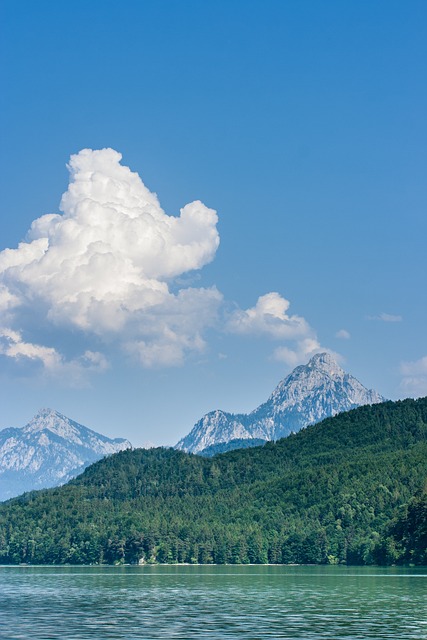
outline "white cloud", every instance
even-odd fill
[[[0,354],[15,359],[26,359],[40,362],[46,370],[54,371],[60,368],[62,361],[61,355],[53,348],[39,345],[24,341],[20,332],[10,329],[4,328],[0,330]]]
[[[346,330],[344,329],[340,329],[340,330],[336,332],[335,337],[340,338],[338,339],[343,339],[347,340],[351,338],[351,334]]]
[[[382,312],[378,315],[374,316],[367,316],[368,321],[369,320],[376,320],[386,322],[401,322],[404,318],[400,315],[395,315]]]
[[[110,366],[106,357],[102,353],[98,352],[94,352],[90,350],[86,350],[83,355],[76,362],[82,367],[89,370],[94,371],[101,372],[107,370]]]
[[[402,362],[400,366],[400,371],[402,375],[401,388],[404,393],[409,396],[418,397],[427,395],[427,356],[425,356],[416,361],[408,362]]]
[[[36,363],[48,375],[61,376],[78,381],[86,372],[104,371],[109,364],[99,349],[119,349],[145,367],[180,366],[190,354],[200,354],[206,350],[206,331],[218,324],[224,296],[215,288],[198,286],[195,272],[214,259],[219,243],[216,212],[198,201],[185,205],[177,217],[167,215],[160,206],[157,196],[148,190],[138,175],[121,164],[121,155],[112,149],[93,150],[85,149],[69,159],[70,184],[61,201],[62,214],[50,213],[34,220],[25,240],[14,249],[7,248],[0,252],[0,355],[16,362]],[[236,309],[224,320],[221,329],[236,334],[265,337],[281,341],[273,357],[292,365],[304,361],[313,354],[326,349],[320,345],[314,330],[303,317],[289,313],[290,302],[274,291],[260,297],[253,308]],[[71,355],[67,357],[56,347],[64,343]],[[45,346],[40,336],[48,334],[50,346]],[[92,350],[86,350],[89,343],[98,345]]]
[[[317,353],[322,353],[326,352],[332,355],[334,359],[338,362],[342,361],[342,356],[338,353],[321,345],[317,339],[318,338],[304,338],[306,339],[296,341],[292,348],[285,346],[277,347],[273,353],[272,359],[286,364],[291,367],[294,367],[300,364],[304,364]]]
[[[9,309],[15,308],[13,307],[19,306],[20,301],[18,297],[10,292],[7,287],[6,287],[0,283],[0,312],[3,316]]]
[[[129,353],[135,356],[144,367],[151,368],[157,368],[174,366],[178,366],[183,363],[185,351],[195,349],[200,351],[205,346],[201,339],[193,341],[171,333],[162,340],[158,340],[154,342],[149,342],[142,340],[127,344]]]
[[[41,366],[45,375],[52,376],[68,376],[69,381],[72,385],[84,383],[85,379],[85,374],[105,371],[109,365],[104,355],[100,353],[87,350],[82,356],[68,362],[57,350],[52,347],[48,347],[24,341],[20,332],[6,328],[0,330],[0,354],[19,362],[30,361]]]
[[[306,363],[314,354],[326,351],[326,349],[322,347],[316,338],[306,338],[299,341],[294,345],[294,348],[283,346],[276,348],[273,354],[273,359],[278,361],[283,362],[291,367],[294,367],[300,364]]]
[[[195,269],[200,269],[214,258],[219,242],[216,213],[198,200],[184,206],[179,217],[169,216],[162,210],[156,195],[147,189],[138,175],[120,163],[121,155],[112,149],[92,150],[86,149],[69,159],[70,184],[61,201],[62,214],[47,214],[34,221],[25,241],[15,249],[6,249],[0,252],[0,309],[14,314],[12,326],[19,330],[21,311],[36,306],[46,323],[59,328],[69,328],[121,343],[127,351],[133,344],[143,366],[181,363],[186,352],[204,349],[203,330],[212,323],[223,297],[215,288],[184,288],[173,294],[170,289],[170,281]],[[43,362],[48,369],[61,354],[38,345],[24,348],[18,340],[14,347],[6,350],[11,358],[13,351],[24,351]]]
[[[259,297],[255,306],[246,310],[237,309],[230,316],[227,327],[230,332],[240,334],[262,334],[267,335],[275,339],[291,339],[311,333],[311,329],[305,319],[296,315],[288,315],[287,312],[291,303],[276,292],[272,292]]]
[[[272,359],[283,362],[292,367],[304,363],[316,353],[327,351],[332,352],[321,345],[317,338],[315,331],[303,317],[287,314],[291,303],[275,291],[259,297],[255,306],[246,310],[239,309],[232,312],[227,324],[228,332],[245,335],[265,335],[275,340],[288,341],[289,345],[281,345],[274,350]]]

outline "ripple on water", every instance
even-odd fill
[[[307,640],[327,638],[335,640],[382,639],[409,640],[426,638],[426,618],[425,599],[427,576],[419,571],[391,569],[348,569],[339,567],[163,567],[77,568],[0,567],[0,638],[6,640],[95,640],[126,639],[154,640],[158,638],[197,639],[243,638],[253,640],[266,638]]]

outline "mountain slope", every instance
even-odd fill
[[[237,449],[256,447],[264,445],[267,441],[265,440],[254,438],[249,439],[238,439],[211,445],[202,450],[198,452],[198,455],[209,457]]]
[[[123,439],[110,439],[83,426],[50,409],[42,409],[24,428],[10,428],[0,431],[0,501],[8,499],[24,492],[63,484],[83,471],[85,467],[106,455],[118,452],[131,446],[129,442]]]
[[[249,414],[231,414],[219,410],[208,413],[198,421],[189,434],[178,442],[176,448],[189,452],[198,453],[210,446],[238,439],[248,439],[277,440],[323,419],[362,405],[382,402],[386,400],[375,391],[366,389],[359,381],[343,370],[328,353],[314,355],[307,365],[298,366],[277,386],[268,400]]]
[[[63,487],[29,494],[0,505],[0,563],[112,563],[119,562],[318,563],[337,562],[359,564],[407,560],[387,539],[390,535],[390,525],[400,509],[422,490],[427,476],[427,398],[365,406],[323,421],[275,443],[269,442],[260,447],[237,450],[207,458],[172,449],[130,450],[105,458],[86,469],[84,473]]]

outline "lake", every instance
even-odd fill
[[[88,567],[0,567],[0,639],[11,640],[159,639],[217,639],[224,638],[261,639],[265,638],[306,640],[326,638],[341,640],[392,638],[398,640],[427,638],[427,569],[294,566],[156,566]]]

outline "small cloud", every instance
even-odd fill
[[[205,343],[198,335],[193,339],[185,338],[181,336],[169,334],[162,341],[158,339],[154,342],[148,342],[141,340],[128,343],[127,348],[128,353],[135,356],[142,366],[153,369],[165,367],[174,367],[183,365],[186,350],[190,349],[201,352],[205,347]]]
[[[344,329],[340,329],[335,335],[336,338],[343,339],[347,340],[351,338],[351,334],[346,330]]]
[[[427,356],[425,356],[416,361],[408,362],[402,362],[400,368],[402,374],[407,375],[427,375]]]
[[[296,315],[288,315],[287,312],[291,303],[276,292],[271,292],[258,298],[258,300],[255,306],[246,310],[238,309],[233,312],[230,317],[227,326],[228,332],[239,334],[263,334],[275,339],[293,339],[310,333],[311,329],[304,318]]]
[[[107,359],[103,354],[99,352],[95,352],[88,350],[82,356],[74,361],[75,362],[80,363],[82,367],[86,370],[101,372],[105,371],[110,368],[109,363]]]
[[[291,367],[294,367],[305,362],[316,353],[324,352],[324,350],[316,339],[308,338],[297,342],[293,349],[285,346],[277,347],[273,353],[272,359],[281,362],[283,362]]]
[[[418,360],[410,362],[402,362],[400,366],[400,371],[403,376],[401,382],[400,387],[405,394],[414,397],[419,397],[427,395],[427,355]]]
[[[382,312],[378,315],[372,316],[367,316],[367,320],[372,320],[395,323],[396,322],[402,322],[404,318],[400,315],[395,315]]]
[[[329,352],[337,361],[343,360],[340,354],[321,346],[317,339],[313,338],[307,338],[296,342],[293,348],[283,346],[276,348],[272,355],[272,359],[286,364],[291,367],[294,367],[301,364],[304,364],[317,353]]]
[[[0,329],[0,354],[19,361],[26,359],[39,362],[46,371],[56,371],[61,367],[62,361],[62,356],[53,348],[35,344],[24,341],[20,332],[6,328]]]
[[[89,373],[102,373],[110,367],[106,357],[101,353],[88,350],[81,356],[72,360],[67,360],[54,348],[36,344],[25,341],[20,332],[3,327],[0,331],[0,354],[18,363],[32,363],[40,366],[44,375],[48,377],[58,377],[66,378],[72,386],[79,386],[85,382],[85,376]]]
[[[224,360],[228,358],[228,355],[220,352],[219,354],[218,352],[218,359],[220,360]]]
[[[276,292],[271,292],[258,298],[254,307],[244,310],[240,309],[236,310],[231,314],[226,327],[229,332],[244,335],[264,335],[276,340],[285,341],[290,344],[278,346],[274,351],[271,358],[277,361],[283,362],[292,367],[304,363],[316,353],[328,351],[335,356],[337,355],[321,345],[317,338],[315,331],[303,317],[287,313],[291,303]]]

